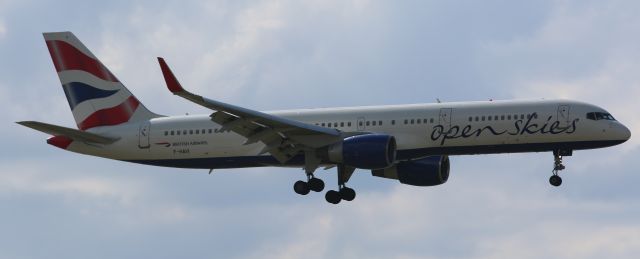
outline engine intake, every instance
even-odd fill
[[[359,135],[345,138],[341,143],[335,144],[329,147],[327,152],[329,161],[335,163],[341,163],[353,167],[363,169],[381,169],[389,167],[395,162],[396,152],[396,142],[393,136],[381,134],[368,134],[366,135]]]
[[[389,168],[376,170],[372,170],[372,175],[374,176],[392,179],[396,179],[405,184],[417,186],[431,186],[443,184],[449,179],[450,163],[448,156],[431,156],[419,160],[407,161],[403,161]]]

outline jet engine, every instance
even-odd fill
[[[381,134],[367,134],[348,137],[341,142],[328,147],[327,154],[328,160],[333,163],[340,163],[349,166],[362,169],[381,169],[389,167],[395,162],[396,152],[396,142],[393,136]]]
[[[405,184],[417,186],[431,186],[443,184],[448,180],[450,168],[450,164],[448,156],[431,156],[417,160],[402,161],[391,167],[384,169],[372,170],[372,175],[374,176],[392,179],[396,179]]]

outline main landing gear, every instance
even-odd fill
[[[317,192],[321,192],[324,188],[325,184],[324,183],[321,179],[317,178],[314,177],[312,173],[307,175],[308,180],[306,182],[301,180],[296,182],[295,183],[293,187],[295,192],[301,195],[305,195],[309,193],[311,191]]]
[[[342,200],[348,201],[352,201],[356,197],[356,193],[353,189],[346,186],[346,182],[348,181],[355,170],[356,169],[352,167],[348,167],[344,165],[338,165],[338,187],[339,187],[338,191],[332,190],[328,191],[325,195],[326,201],[333,204],[338,204]]]
[[[326,192],[325,197],[326,201],[333,204],[338,204],[342,200],[348,201],[352,201],[356,197],[356,193],[353,189],[346,186],[346,182],[348,181],[355,170],[355,168],[342,165],[338,165],[338,190],[330,190]],[[310,191],[321,192],[324,188],[324,182],[320,179],[314,177],[312,173],[307,173],[308,181],[297,181],[293,187],[295,192],[301,195],[307,195]]]
[[[552,170],[553,174],[549,179],[549,183],[553,186],[557,187],[561,185],[562,183],[562,178],[558,175],[560,171],[564,170],[566,168],[565,167],[562,162],[563,156],[571,156],[573,151],[569,150],[555,150],[554,152],[553,150],[554,160],[554,169]]]

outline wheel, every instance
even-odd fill
[[[556,175],[552,175],[549,179],[549,183],[552,185],[557,187],[561,185],[562,183],[562,178],[560,176]]]
[[[353,189],[348,187],[345,187],[341,189],[339,193],[342,200],[351,201],[356,197],[356,193]]]
[[[301,181],[297,181],[294,185],[294,191],[299,194],[301,195],[305,195],[309,193],[310,191],[309,185],[307,182]]]
[[[326,201],[333,204],[338,204],[341,200],[340,193],[334,190],[330,190],[326,192],[325,197]]]
[[[325,185],[324,183],[321,179],[317,178],[314,177],[314,178],[309,179],[308,183],[309,189],[315,192],[320,192],[324,189]]]

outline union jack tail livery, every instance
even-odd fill
[[[147,120],[159,116],[146,108],[71,32],[43,33],[49,51],[78,128],[84,131],[96,127],[117,125],[131,121]]]

